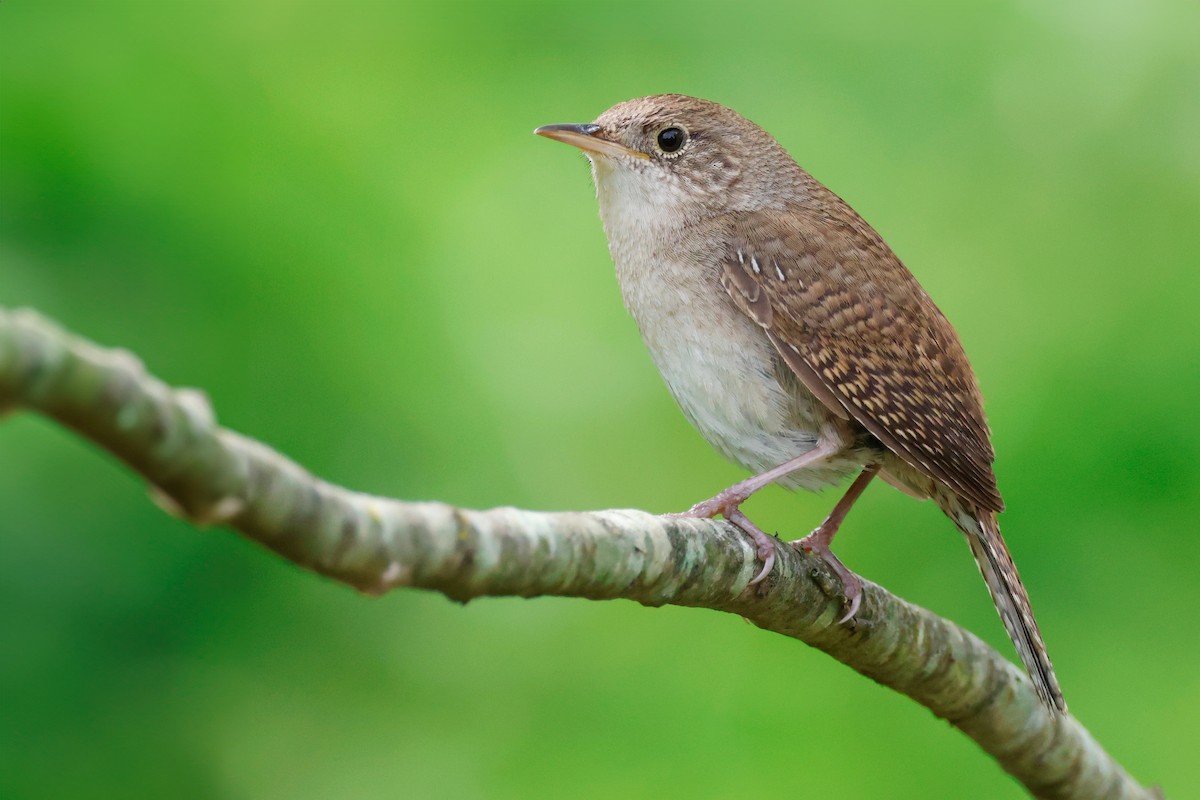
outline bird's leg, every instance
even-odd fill
[[[762,531],[740,511],[740,505],[756,492],[771,483],[792,473],[818,463],[827,458],[839,449],[840,443],[836,438],[822,435],[814,449],[764,472],[733,485],[712,497],[675,516],[698,518],[710,518],[720,515],[747,533],[755,540],[758,556],[764,563],[761,570],[749,584],[753,585],[761,581],[771,572],[775,559],[775,539]]]
[[[838,450],[839,444],[833,440],[822,438],[814,449],[764,472],[742,481],[722,491],[713,497],[697,504],[679,516],[698,518],[710,518],[721,515],[729,519],[729,512],[735,510],[755,493],[769,484],[794,472],[811,466],[827,458]]]
[[[880,464],[874,464],[866,467],[854,481],[821,525],[808,536],[791,543],[809,553],[815,553],[825,561],[842,581],[843,589],[849,608],[838,623],[845,623],[854,617],[861,604],[862,584],[860,578],[847,568],[830,550],[830,545],[842,522],[851,508],[880,469]]]

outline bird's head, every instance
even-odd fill
[[[535,130],[536,134],[579,147],[591,161],[601,203],[617,202],[669,209],[674,216],[686,219],[730,212],[756,210],[773,205],[781,198],[794,198],[797,189],[802,189],[803,174],[790,157],[766,131],[731,109],[709,101],[678,94],[665,94],[634,99],[613,106],[590,123],[548,125]]]

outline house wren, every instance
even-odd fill
[[[601,216],[624,299],[660,372],[687,418],[717,450],[755,475],[694,506],[686,516],[723,516],[753,537],[764,566],[753,581],[763,580],[774,564],[776,541],[753,524],[739,508],[748,497],[770,483],[816,490],[857,475],[826,521],[794,545],[819,554],[842,579],[850,619],[860,606],[861,582],[828,549],[842,519],[875,475],[917,498],[932,498],[964,533],[1004,623],[1041,699],[1053,712],[1067,709],[1027,596],[995,519],[1003,506],[992,468],[994,455],[975,377],[954,329],[883,239],[847,204],[805,172],[769,134],[729,108],[683,95],[658,95],[617,104],[591,123],[548,125],[534,132],[581,148],[591,162]]]

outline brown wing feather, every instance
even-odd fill
[[[781,355],[809,390],[835,413],[850,415],[906,462],[987,510],[1000,511],[1003,507],[991,466],[994,458],[978,386],[954,329],[909,272],[874,230],[843,204],[834,215],[811,209],[771,210],[748,215],[735,222],[721,282],[739,307],[764,328]]]

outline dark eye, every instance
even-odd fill
[[[665,153],[671,153],[680,149],[686,141],[686,135],[684,131],[677,127],[668,127],[659,132],[657,136],[657,143],[660,149]]]

